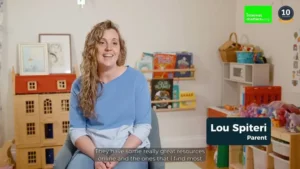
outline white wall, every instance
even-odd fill
[[[222,0],[132,0],[125,1],[115,0],[108,1],[100,0],[86,0],[87,4],[82,9],[77,6],[76,1],[66,0],[54,0],[50,1],[42,0],[29,0],[25,1],[17,0],[7,0],[7,56],[4,60],[4,86],[3,90],[4,112],[3,117],[4,119],[5,133],[1,133],[6,139],[10,139],[14,138],[13,109],[10,74],[12,66],[17,67],[17,44],[23,42],[38,42],[38,33],[68,33],[72,34],[72,49],[74,64],[80,63],[81,59],[81,53],[86,35],[93,25],[106,19],[111,19],[119,24],[121,32],[127,41],[128,53],[127,64],[133,66],[138,58],[140,58],[142,52],[168,51],[187,50],[193,52],[195,56],[194,61],[197,69],[195,82],[180,82],[182,89],[191,89],[197,92],[197,111],[193,112],[168,112],[158,114],[163,145],[172,147],[193,146],[206,146],[205,136],[206,128],[206,107],[212,105],[220,104],[221,84],[221,65],[218,56],[217,49],[228,37],[230,33],[235,30],[235,0],[226,1]]]
[[[6,12],[6,8],[7,4],[5,2],[2,7],[3,11],[2,10],[3,18],[1,18],[3,22],[2,21],[1,30],[2,34],[1,35],[2,37],[0,38],[2,42],[1,44],[3,45],[1,49],[0,62],[1,60],[0,67],[1,65],[0,76],[0,104],[1,108],[0,113],[0,144],[1,146],[5,138],[5,130],[4,132],[5,125],[4,120],[5,122],[5,115],[3,111],[4,108],[5,110],[5,107],[3,99],[7,98],[3,92],[7,87],[6,82],[7,84],[7,80],[3,78],[7,76],[4,75],[7,74],[6,67],[7,69],[6,63],[5,64],[4,61],[6,62],[7,51],[6,49],[7,47],[7,39],[6,20],[7,18],[5,14]]]
[[[300,11],[300,1],[296,0],[263,0],[265,1],[257,0],[245,0],[241,1],[237,1],[236,12],[236,30],[241,42],[243,43],[247,42],[242,36],[248,37],[249,43],[260,46],[264,51],[267,58],[271,61],[274,66],[274,70],[273,75],[274,85],[282,86],[282,100],[299,106],[300,104],[300,86],[293,87],[292,84],[293,58],[294,57],[293,44],[295,43],[294,34],[297,31],[300,36],[300,13],[296,11]],[[262,24],[248,25],[250,24],[244,24],[243,15],[244,17],[244,6],[252,4],[259,5],[269,5],[273,4],[273,23],[264,25]],[[284,5],[287,5],[292,7],[295,13],[293,22],[286,24],[279,22],[278,13],[279,8]],[[299,75],[297,78],[299,79]]]

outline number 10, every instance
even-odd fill
[[[287,10],[283,9],[281,10],[282,12],[283,17],[285,15],[290,15],[290,9],[285,9]]]

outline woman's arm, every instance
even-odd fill
[[[133,132],[129,137],[125,143],[123,147],[124,148],[137,148],[141,143],[147,139],[150,133],[151,127],[151,98],[147,80],[146,79],[143,74],[139,74],[135,82],[135,114],[136,112],[134,127]]]
[[[86,119],[83,115],[82,111],[80,110],[78,102],[78,98],[77,96],[80,90],[79,84],[79,80],[77,78],[72,85],[70,100],[70,110],[69,114],[70,124],[70,137],[73,144],[83,153],[94,159],[94,156],[95,146],[91,139],[87,136],[86,127]]]

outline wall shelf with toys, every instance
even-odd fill
[[[190,68],[192,69],[172,69],[156,70],[141,70],[142,73],[147,73],[162,72],[168,73],[171,72],[180,72],[178,73],[182,72],[184,73],[188,71],[192,72],[191,73],[191,76],[189,77],[174,77],[172,78],[176,81],[185,80],[195,80],[195,73],[196,69],[194,68]],[[149,78],[146,80],[151,81],[153,79],[161,79],[159,78]],[[193,65],[190,67],[194,67]]]
[[[182,105],[182,106],[178,108],[172,108],[172,107],[161,109],[156,109],[156,107],[153,108],[157,111],[155,112],[161,112],[176,111],[193,110],[197,109],[196,108],[196,99],[182,99],[178,100],[165,100],[151,101],[151,102],[155,107],[155,104],[164,103],[174,103],[179,104],[179,107],[181,103]],[[185,106],[186,104],[190,104],[190,106]],[[191,105],[192,104],[194,105]]]
[[[195,74],[196,70],[193,64],[193,54],[189,52],[163,53],[156,53],[151,54],[147,53],[143,53],[143,57],[137,63],[136,68],[142,72],[148,80],[149,84],[149,88],[151,93],[152,107],[156,112],[184,111],[189,110],[196,110],[196,97],[195,92],[191,91],[184,91],[180,90],[179,84],[175,84],[174,82],[190,80],[195,80]]]

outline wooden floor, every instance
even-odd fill
[[[220,168],[216,167],[214,160],[214,154],[215,150],[211,150],[207,149],[206,152],[206,161],[204,162],[196,162],[197,165],[202,169],[229,169],[227,168]]]

